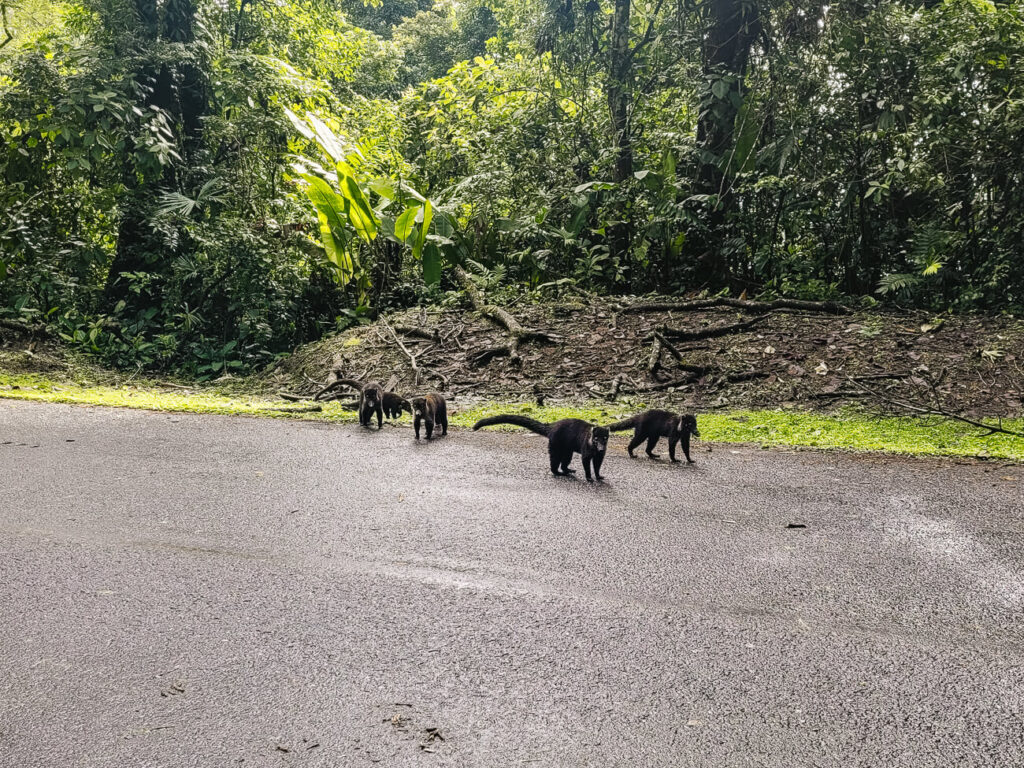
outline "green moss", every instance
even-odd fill
[[[38,375],[15,375],[0,373],[0,397],[11,399],[133,408],[149,410],[231,415],[249,415],[279,418],[294,418],[333,421],[356,421],[356,412],[344,409],[336,402],[322,403],[323,411],[316,413],[287,413],[267,409],[278,408],[297,408],[303,405],[280,400],[225,394],[213,389],[197,388],[188,390],[166,389],[151,385],[123,384],[119,385],[54,383]]]
[[[953,422],[927,418],[878,418],[853,410],[831,415],[794,411],[764,411],[700,414],[699,421],[703,440],[721,443],[751,443],[763,446],[796,446],[923,455],[980,456],[1024,461],[1024,439],[1000,435],[981,437],[978,430]],[[356,421],[356,414],[335,403],[324,403],[322,412],[301,414],[267,410],[273,408],[297,408],[302,404],[227,392],[215,388],[196,387],[187,391],[160,387],[151,382],[111,384],[57,383],[38,375],[0,373],[0,398],[171,411],[345,422]],[[643,409],[639,406],[584,404],[577,406],[537,406],[530,404],[491,403],[464,409],[455,403],[451,425],[468,428],[481,418],[502,413],[519,413],[545,422],[573,416],[604,424]],[[1024,431],[1024,418],[1003,422],[1007,428]]]

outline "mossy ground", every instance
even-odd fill
[[[955,422],[926,418],[880,418],[851,409],[830,415],[793,410],[747,410],[699,414],[702,439],[717,443],[750,443],[762,446],[796,446],[919,455],[975,456],[1024,461],[1024,439],[1002,435],[980,436],[979,430]],[[270,408],[297,408],[303,404],[240,394],[210,387],[181,390],[146,382],[105,383],[101,384],[54,382],[41,375],[0,373],[0,398],[183,412],[345,422],[356,421],[356,414],[336,402],[324,403],[321,413],[288,413]],[[467,428],[480,418],[498,413],[518,412],[545,421],[573,416],[601,423],[618,419],[643,407],[637,406],[590,404],[539,407],[531,404],[490,403],[465,407],[455,403],[451,425]],[[1024,418],[1002,422],[1005,427],[1024,432]]]

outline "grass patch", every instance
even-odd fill
[[[80,384],[56,383],[36,374],[5,374],[0,371],[0,398],[60,403],[132,408],[146,410],[228,415],[248,415],[264,417],[346,422],[357,421],[357,413],[343,408],[338,402],[322,403],[323,411],[318,413],[290,413],[268,410],[272,408],[295,408],[304,405],[281,400],[225,393],[214,388],[198,387],[184,391],[143,384]]]
[[[766,410],[700,414],[698,418],[703,440],[719,443],[752,443],[763,447],[790,446],[884,452],[913,455],[978,456],[1024,461],[1024,439],[998,435],[980,437],[977,430],[961,424],[929,418],[878,418],[854,411],[828,415],[789,410],[775,411]],[[336,403],[324,403],[322,412],[301,414],[267,410],[271,408],[294,408],[302,404],[229,392],[202,386],[188,391],[162,388],[147,382],[112,384],[75,384],[55,382],[36,374],[0,374],[0,398],[168,411],[341,422],[356,422],[356,413]],[[545,422],[573,416],[604,424],[640,409],[617,405],[544,406],[491,403],[467,408],[455,403],[451,425],[469,429],[478,419],[500,413],[519,413]],[[1003,421],[1008,428],[1024,431],[1024,419]]]

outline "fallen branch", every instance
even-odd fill
[[[768,302],[763,302],[726,297],[707,298],[683,302],[644,302],[623,306],[618,310],[620,314],[652,312],[691,311],[717,307],[731,307],[757,313],[765,313],[785,309],[843,315],[852,314],[852,310],[835,302],[829,301],[821,302],[786,299],[779,299]]]
[[[977,428],[986,430],[982,437],[994,434],[1003,434],[1015,437],[1024,437],[1024,433],[1006,429],[999,425],[995,426],[966,417],[936,406],[916,404],[897,399],[881,393],[856,381],[850,377],[846,377],[851,384],[881,402],[896,406],[914,412],[929,415],[940,416],[947,419],[961,422]]]
[[[278,397],[283,400],[294,402],[308,401],[314,399],[310,396],[298,395],[282,391],[278,393]]]
[[[607,399],[614,400],[618,397],[619,392],[625,380],[625,375],[620,373],[613,379],[611,389],[608,395]]]
[[[725,378],[730,383],[738,383],[762,378],[766,378],[772,375],[770,372],[764,371],[748,371],[732,374],[727,374]]]
[[[430,341],[441,342],[440,333],[437,329],[427,329],[415,326],[398,324],[393,327],[395,331],[404,335]]]
[[[361,390],[363,386],[361,382],[350,379],[337,378],[337,371],[332,371],[325,386],[313,396],[313,400],[321,400],[323,395],[340,386],[348,386],[357,390]],[[332,381],[331,376],[336,377]]]
[[[650,378],[655,378],[660,365],[661,358],[663,347],[662,339],[665,338],[660,334],[655,334],[647,367],[647,372]]]
[[[859,391],[837,390],[833,392],[824,392],[810,393],[806,396],[811,399],[822,399],[861,398],[869,396],[868,393]]]
[[[653,338],[661,344],[663,348],[667,351],[681,364],[683,363],[683,357],[681,353],[663,334],[656,330],[653,333]]]
[[[487,303],[479,289],[461,267],[454,267],[454,275],[465,291],[474,309],[507,331],[512,338],[509,344],[502,348],[485,351],[488,360],[498,356],[508,355],[514,364],[521,364],[521,359],[518,352],[519,343],[525,342],[556,343],[562,340],[560,336],[548,332],[526,328],[512,315],[503,308]]]
[[[634,393],[640,393],[660,391],[672,388],[676,388],[689,385],[695,382],[700,376],[693,374],[686,377],[665,382],[661,382],[634,389]]]
[[[322,412],[322,406],[318,405],[309,405],[311,406],[293,408],[285,407],[274,407],[264,408],[263,410],[287,413],[303,413]]]
[[[906,378],[912,375],[910,372],[888,372],[884,373],[867,374],[848,377],[855,382],[878,380],[901,379]]]
[[[470,356],[469,362],[472,367],[482,367],[497,357],[512,356],[513,351],[510,345],[502,345],[502,346],[490,348]]]
[[[675,341],[687,342],[714,338],[744,332],[765,320],[767,316],[759,316],[745,322],[724,326],[719,326],[698,331],[687,331],[665,327],[659,329],[663,337],[670,338]]]
[[[6,328],[20,333],[47,336],[48,332],[44,324],[32,324],[12,319],[0,318],[0,327]]]
[[[395,342],[409,360],[414,377],[414,386],[418,388],[421,381],[421,371],[417,363],[416,356],[412,354],[409,350],[403,343],[394,329],[384,321],[380,321],[390,333]]]
[[[712,372],[714,369],[706,366],[702,366],[684,363],[682,352],[676,347],[660,332],[656,330],[652,334],[650,338],[654,338],[660,342],[664,350],[670,353],[676,360],[678,369],[702,376]]]

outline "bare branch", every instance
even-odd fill
[[[999,425],[992,425],[957,414],[937,406],[916,404],[893,398],[869,387],[851,377],[846,378],[854,386],[881,402],[900,407],[912,412],[930,415],[940,416],[948,420],[958,421],[986,431],[982,436],[988,436],[994,434],[1003,434],[1015,437],[1024,437],[1024,433],[1006,429]]]
[[[619,309],[620,314],[671,311],[692,311],[717,307],[730,307],[757,313],[766,313],[782,309],[845,315],[853,313],[850,309],[835,302],[828,301],[822,302],[787,299],[779,299],[769,302],[763,302],[726,297],[717,297],[709,299],[701,299],[683,302],[642,302],[625,306]]]

